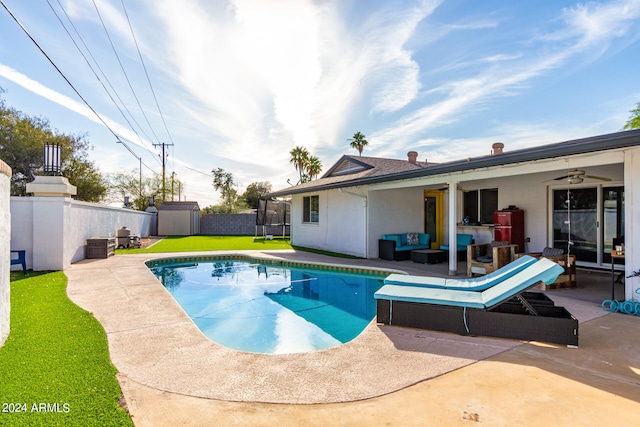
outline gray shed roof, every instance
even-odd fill
[[[160,210],[200,210],[198,203],[195,201],[169,201],[161,204],[157,209]]]
[[[640,145],[640,129],[632,130],[551,144],[530,148],[505,152],[497,155],[490,155],[453,161],[439,164],[419,162],[415,164],[410,163],[406,160],[388,159],[369,157],[344,156],[322,177],[316,180],[270,193],[266,197],[280,197],[316,191],[350,187],[385,182],[472,170],[484,168],[553,158],[622,148]],[[358,161],[365,165],[361,170],[357,170],[352,173],[337,174],[333,173],[345,160]]]

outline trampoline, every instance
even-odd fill
[[[257,238],[259,234],[264,238],[267,238],[272,235],[267,232],[269,227],[281,227],[283,239],[287,234],[287,229],[290,225],[290,217],[291,203],[288,201],[282,200],[260,199],[259,198],[256,218],[255,237]]]

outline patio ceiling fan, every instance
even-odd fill
[[[592,175],[586,175],[586,172],[583,170],[573,169],[575,170],[568,171],[566,175],[552,179],[556,181],[563,180],[567,180],[571,184],[577,184],[582,183],[585,178],[595,179],[605,181],[611,181],[611,178],[604,177]]]

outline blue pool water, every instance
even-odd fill
[[[353,339],[360,334],[375,316],[376,309],[373,294],[382,286],[385,275],[354,273],[343,270],[312,268],[254,262],[240,259],[210,259],[190,262],[152,263],[149,268],[207,337],[224,346],[242,351],[274,354],[308,352],[337,346]]]

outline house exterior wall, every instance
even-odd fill
[[[332,190],[312,193],[308,195],[319,195],[319,218],[317,224],[302,223],[303,207],[303,197],[307,195],[295,195],[292,200],[291,219],[291,244],[293,245],[325,250],[362,257],[366,257],[366,231],[365,233],[367,207],[364,198],[350,194],[342,193],[337,190]]]
[[[371,191],[369,198],[369,258],[378,258],[378,240],[385,234],[416,232],[424,232],[424,187],[411,187],[387,190]]]
[[[10,245],[11,227],[10,196],[10,180],[12,173],[11,168],[4,162],[0,159],[0,260],[0,347],[2,347],[10,331],[10,283],[8,271],[10,271]]]
[[[63,197],[10,197],[11,219],[11,248],[17,250],[26,250],[27,268],[36,271],[61,270],[73,263],[84,259],[86,240],[95,237],[113,237],[117,229],[125,226],[131,230],[131,234],[143,237],[149,235],[155,221],[155,214],[78,201]],[[12,266],[16,269],[20,266]]]

